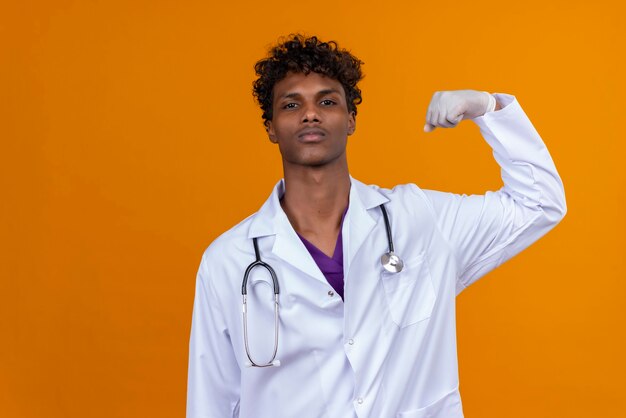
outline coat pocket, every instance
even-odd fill
[[[440,399],[429,405],[423,408],[402,412],[397,415],[397,418],[464,418],[459,390],[455,389],[454,391],[450,392]]]
[[[392,273],[382,270],[381,278],[390,314],[394,322],[401,328],[417,323],[430,317],[435,303],[436,297],[425,252],[405,262],[403,270],[398,273]]]

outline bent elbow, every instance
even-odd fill
[[[565,216],[567,212],[567,206],[564,192],[558,195],[551,199],[550,204],[544,206],[543,210],[548,221],[551,225],[553,227],[560,223]]]
[[[563,195],[560,203],[560,217],[559,222],[564,218],[567,212],[567,206],[565,198],[565,196]]]

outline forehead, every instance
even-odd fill
[[[312,72],[308,74],[290,72],[281,80],[276,83],[273,88],[274,98],[277,99],[289,95],[297,94],[302,96],[315,95],[323,91],[334,90],[338,92],[341,96],[345,98],[345,93],[340,82],[334,79],[318,73]]]

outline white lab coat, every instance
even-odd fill
[[[390,190],[363,184],[352,178],[349,208],[343,224],[345,303],[337,296],[294,231],[278,202],[284,187],[281,181],[259,211],[215,240],[205,252],[198,273],[190,345],[187,418],[351,418],[426,418],[463,418],[458,382],[455,328],[455,296],[471,283],[530,245],[560,221],[566,211],[562,183],[545,145],[513,96],[498,95],[505,108],[475,119],[502,169],[503,188],[477,197],[423,190],[413,184],[398,186]],[[245,268],[255,259],[252,237],[258,237],[262,259],[275,269],[280,283],[280,333],[278,355],[281,367],[247,368],[242,328],[241,285]],[[256,269],[249,281],[250,345],[255,361],[267,361],[273,348],[273,295],[268,274]],[[380,204],[384,204],[389,214],[396,252],[405,260],[405,269],[399,274],[384,272],[379,260],[388,246]]]

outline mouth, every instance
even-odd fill
[[[322,140],[326,133],[321,130],[317,129],[307,129],[305,130],[304,130],[298,134],[298,139],[303,142],[317,142],[321,140]]]

